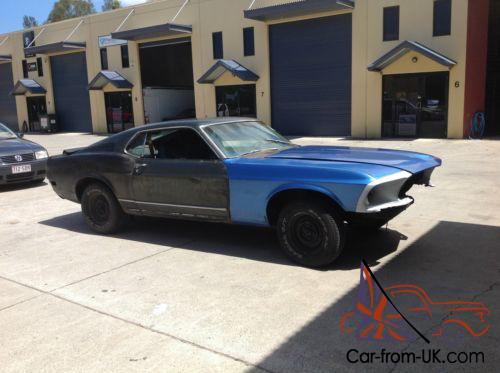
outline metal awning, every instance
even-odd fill
[[[231,72],[235,76],[239,78],[244,81],[250,81],[254,82],[258,80],[259,76],[243,66],[237,62],[233,60],[218,60],[198,81],[198,83],[203,84],[212,84],[223,74],[227,71]]]
[[[446,67],[451,68],[456,65],[456,61],[453,60],[440,53],[433,50],[418,42],[406,40],[372,63],[368,68],[369,71],[381,71],[398,59],[410,52],[417,52],[425,56]]]
[[[192,25],[183,25],[171,23],[164,24],[129,30],[114,32],[110,34],[113,39],[130,40],[136,40],[152,38],[164,36],[171,36],[191,34],[192,32]]]
[[[10,55],[0,55],[0,62],[11,62],[12,60],[12,56]]]
[[[329,11],[349,10],[355,8],[355,0],[295,0],[297,1],[257,8],[248,9],[244,11],[244,18],[262,21],[269,21],[287,18],[310,15],[311,14]]]
[[[62,52],[74,50],[85,49],[87,43],[83,42],[76,42],[63,41],[59,42],[42,45],[28,47],[24,49],[25,55],[45,54]]]
[[[39,83],[34,80],[28,79],[20,79],[15,85],[13,89],[10,93],[10,94],[15,96],[24,95],[27,93],[36,94],[44,94],[47,92],[46,91]]]
[[[133,84],[121,75],[115,71],[103,70],[98,73],[90,83],[88,86],[88,90],[101,90],[108,84],[112,85],[118,89],[129,89],[133,88]]]

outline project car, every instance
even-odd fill
[[[268,126],[253,119],[237,118],[219,118],[211,120],[185,120],[141,126],[110,137],[86,148],[66,150],[63,155],[51,157],[48,162],[48,177],[55,192],[62,198],[81,203],[83,215],[92,230],[105,234],[116,232],[126,220],[128,214],[276,227],[281,247],[290,258],[302,265],[313,267],[329,265],[338,257],[344,246],[346,224],[377,228],[381,227],[413,203],[407,193],[414,184],[429,185],[432,171],[442,163],[439,159],[429,155],[411,152],[381,149],[295,145]]]

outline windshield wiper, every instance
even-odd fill
[[[244,153],[240,155],[240,157],[245,156],[251,155],[257,153],[265,151],[276,151],[280,149],[274,148],[269,148],[267,149],[259,149]]]
[[[266,139],[263,141],[275,143],[288,145],[292,145],[291,143],[286,141],[274,139]]]

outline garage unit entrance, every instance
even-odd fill
[[[89,94],[87,88],[88,82],[86,60],[85,53],[73,53],[55,56],[50,57],[53,82],[55,109],[59,124],[60,131],[69,132],[92,132],[92,125]]]
[[[194,96],[194,86],[191,45],[191,39],[187,37],[139,44],[139,50],[144,102],[145,119],[148,124],[167,120],[188,118],[192,117],[195,109]]]
[[[13,83],[12,67],[12,63],[1,63],[0,66],[0,122],[4,124],[14,131],[18,131],[18,125],[16,103],[14,96],[10,95],[14,82]]]
[[[447,133],[448,96],[449,76],[448,71],[440,73],[432,73],[387,75],[383,77],[382,132],[382,137],[413,137],[436,138],[445,138]]]
[[[285,135],[318,136],[349,136],[351,129],[351,61],[352,17],[350,13],[341,15],[273,25],[269,27],[271,77],[272,126]]]

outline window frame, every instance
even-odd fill
[[[130,68],[130,57],[129,52],[128,43],[120,46],[121,60],[122,68]]]
[[[392,6],[384,7],[383,10],[383,40],[384,42],[389,41],[396,41],[400,40],[400,6],[398,5],[396,6]],[[392,11],[396,11],[395,28],[397,30],[395,35],[390,35],[387,33],[386,26],[386,22],[392,14],[393,16]]]
[[[41,57],[37,57],[36,59],[37,65],[37,70],[39,78],[44,76],[43,63],[43,59]]]
[[[22,64],[23,78],[25,79],[29,79],[28,63],[26,59],[24,59],[22,60]]]
[[[158,159],[161,161],[168,161],[177,162],[181,161],[194,162],[221,162],[224,156],[215,144],[212,143],[211,140],[206,138],[206,134],[196,128],[189,126],[167,126],[151,129],[140,130],[136,133],[128,140],[123,149],[124,153],[136,159],[158,160],[154,158],[147,158],[139,157],[129,152],[128,149],[129,145],[138,137],[144,134],[151,132],[160,132],[166,130],[176,130],[187,129],[195,132],[206,144],[212,151],[216,157],[216,159]]]
[[[100,54],[101,70],[107,70],[109,69],[109,65],[108,58],[107,48],[100,48]]]
[[[224,57],[223,36],[223,35],[222,31],[212,32],[212,37],[213,55],[213,59],[217,60],[225,58]],[[220,45],[217,44],[217,42],[220,42]],[[217,48],[220,47],[220,50]],[[220,40],[218,39],[220,36]],[[220,55],[219,57],[219,53],[220,51]]]
[[[450,36],[452,29],[452,20],[453,0],[433,0],[433,37]],[[440,6],[444,6],[444,4],[449,3],[449,12],[445,15],[446,17],[445,21],[448,22],[448,28],[444,31],[437,32],[437,25],[442,23],[437,17],[437,11],[440,3],[445,3]]]
[[[252,27],[247,27],[243,28],[243,53],[245,57],[248,56],[255,56],[255,33],[253,25]]]

